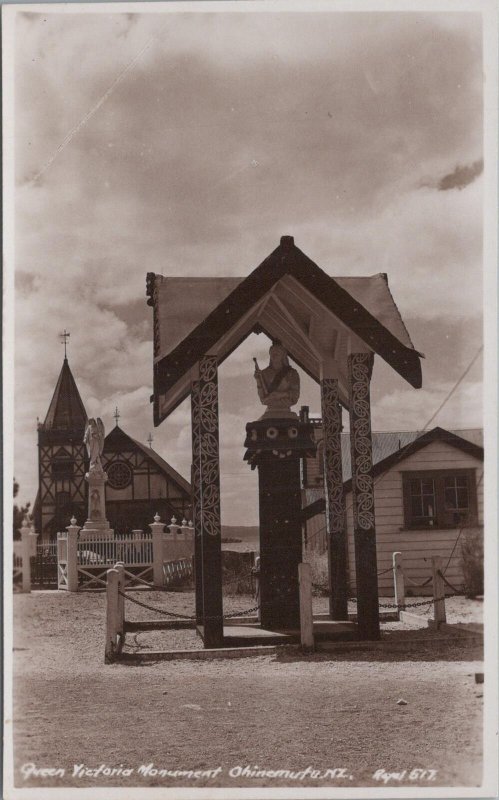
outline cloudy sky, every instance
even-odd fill
[[[274,249],[283,234],[293,235],[298,246],[331,275],[368,275],[384,271],[416,348],[425,353],[422,390],[414,390],[377,358],[372,384],[373,426],[376,430],[421,430],[479,350],[482,338],[482,63],[480,15],[467,13],[157,13],[41,13],[17,13],[15,33],[15,117],[16,437],[15,474],[21,485],[20,500],[34,500],[37,480],[36,418],[44,419],[64,355],[57,335],[65,328],[70,331],[69,360],[88,413],[101,415],[109,430],[115,405],[120,408],[122,428],[143,442],[152,430],[155,449],[188,477],[190,461],[190,412],[186,402],[156,430],[152,424],[152,313],[145,301],[145,277],[148,270],[165,275],[246,275]],[[254,335],[220,369],[223,522],[254,524],[257,518],[255,477],[242,461],[245,423],[261,414],[253,384],[251,356],[265,357],[267,341]],[[450,428],[481,427],[481,358],[434,422]],[[304,377],[301,401],[319,411],[318,387]]]

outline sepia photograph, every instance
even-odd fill
[[[35,798],[223,798],[496,797],[498,793],[497,550],[497,167],[498,13],[494,0],[443,3],[243,0],[181,2],[6,4],[2,7],[3,95],[3,283],[4,705],[3,796],[8,800]]]

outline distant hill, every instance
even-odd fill
[[[222,533],[221,531],[222,538],[228,538],[239,539],[243,541],[254,541],[259,539],[259,526],[234,526],[222,525]]]

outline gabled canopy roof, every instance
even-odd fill
[[[43,426],[44,430],[57,430],[84,431],[87,421],[87,415],[73,376],[66,357],[65,358]]]
[[[331,278],[294,245],[292,237],[282,237],[279,247],[246,278],[166,278],[152,274],[148,274],[148,291],[154,310],[154,421],[157,426],[190,392],[190,370],[205,353],[216,354],[220,363],[252,332],[265,332],[272,338],[279,338],[295,361],[316,380],[320,379],[321,358],[325,356],[345,366],[348,352],[348,337],[353,335],[382,357],[414,387],[421,387],[420,354],[415,350],[388,287],[386,275],[380,274],[364,278]],[[340,375],[340,395],[345,403],[346,385]]]

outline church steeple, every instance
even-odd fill
[[[64,530],[73,515],[82,522],[86,509],[87,487],[85,476],[88,461],[83,441],[87,420],[87,415],[67,359],[66,353],[44,423],[38,425],[39,471],[39,489],[36,504],[36,525],[43,538],[54,537],[57,531]]]
[[[64,361],[46,417],[42,427],[46,430],[84,431],[87,420],[87,415],[68,362],[65,356]]]

